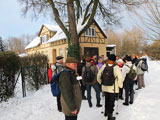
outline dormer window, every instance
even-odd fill
[[[96,35],[95,28],[91,27],[87,29],[85,33],[85,36],[91,37],[95,37]]]
[[[47,40],[47,35],[45,35],[41,37],[42,43],[45,43]]]

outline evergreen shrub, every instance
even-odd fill
[[[20,69],[21,64],[20,63],[20,59],[18,55],[17,55],[13,52],[8,51],[6,52],[0,52],[0,103],[1,101],[5,101],[9,98],[13,96],[14,96],[14,91],[16,83],[16,79],[15,76]]]

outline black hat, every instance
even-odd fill
[[[62,56],[58,56],[57,55],[56,60],[60,60],[64,58]]]
[[[116,61],[116,56],[114,54],[110,54],[108,57],[108,60],[115,61]]]
[[[132,60],[131,56],[128,56],[128,54],[125,58],[125,60],[129,61],[133,61]]]

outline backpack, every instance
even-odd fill
[[[59,82],[59,78],[62,71],[60,73],[56,73],[52,78],[50,82],[52,95],[55,97],[57,97],[60,93]],[[62,70],[68,73],[69,75],[69,72],[65,70]]]
[[[130,70],[126,75],[129,79],[134,80],[137,74],[135,70],[133,68],[133,64],[130,68],[128,65],[125,65],[131,69]]]
[[[111,86],[114,84],[116,77],[115,79],[114,73],[114,69],[113,69],[115,65],[115,64],[111,66],[108,66],[108,64],[107,63],[105,69],[104,69],[101,77],[102,81],[102,85]]]
[[[146,59],[142,59],[141,70],[143,71],[147,71],[148,69],[148,67]]]
[[[85,69],[83,77],[84,78],[84,82],[92,82],[94,79],[94,74],[92,70],[91,71],[91,66],[87,67],[85,65]]]

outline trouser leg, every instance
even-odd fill
[[[104,92],[105,98],[105,113],[103,113],[107,116],[109,112],[109,94],[106,92]]]
[[[129,94],[129,86],[126,86],[125,89],[125,103],[128,104]]]
[[[141,74],[137,75],[138,84],[138,88],[141,89],[142,88],[142,84],[141,75],[139,75]]]
[[[144,78],[144,74],[141,75],[142,79],[141,77],[142,81],[142,87],[145,87]]]
[[[65,120],[77,120],[77,116],[66,116],[65,114]]]
[[[109,102],[110,104],[109,109],[109,113],[112,114],[113,114],[114,108],[115,98],[115,94],[114,93],[109,93],[110,95],[109,99],[110,97]]]
[[[98,84],[94,85],[93,86],[93,87],[96,93],[96,99],[99,100],[100,100],[100,89]]]
[[[129,87],[130,91],[130,102],[132,105],[134,97],[134,92],[133,88],[134,84],[134,80],[130,85],[130,89]]]
[[[88,100],[91,100],[91,85],[86,85],[87,92],[87,96]]]
[[[61,105],[60,96],[61,95],[60,93],[57,97],[57,105],[58,111],[60,111],[61,113],[62,109]]]

